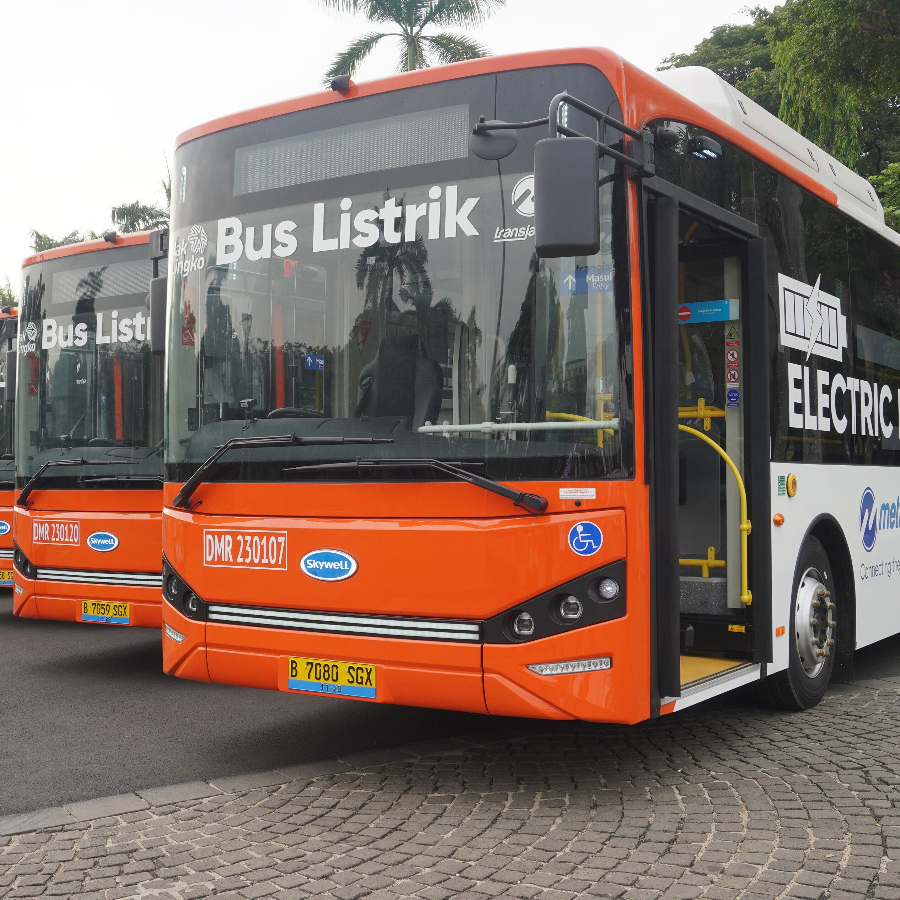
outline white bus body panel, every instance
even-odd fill
[[[849,550],[856,596],[856,648],[862,647],[900,631],[900,510],[896,509],[900,487],[896,472],[888,467],[835,465],[803,463],[794,464],[772,463],[771,504],[772,514],[781,513],[786,520],[780,528],[769,522],[772,533],[773,662],[768,672],[778,671],[788,666],[790,607],[794,573],[801,546],[813,522],[822,515],[833,517],[842,531]],[[779,476],[785,478],[792,473],[797,477],[798,489],[794,498],[779,493]],[[869,521],[867,513],[878,518],[870,551],[863,544],[864,526]],[[863,496],[868,488],[874,495],[873,509],[861,512]],[[785,627],[784,636],[775,637],[774,629]],[[896,505],[893,525],[890,518],[890,504]],[[753,523],[754,530],[765,525]]]

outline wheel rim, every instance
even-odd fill
[[[826,584],[827,580],[817,568],[810,567],[804,573],[798,586],[795,601],[795,644],[803,670],[809,679],[815,678],[824,667],[833,650],[835,625],[834,616],[835,603]]]

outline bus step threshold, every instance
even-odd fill
[[[740,660],[701,656],[680,655],[680,678],[682,691],[696,686],[747,667],[750,663]]]

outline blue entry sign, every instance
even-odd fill
[[[614,273],[612,267],[593,268],[570,270],[565,270],[560,273],[560,292],[562,296],[587,293],[608,292],[613,290],[614,280]]]
[[[727,402],[726,404],[727,408],[738,408],[740,404],[740,392],[736,389],[729,389],[726,396]]]
[[[325,371],[325,359],[323,355],[310,354],[305,357],[304,362],[304,369],[312,371]]]
[[[573,552],[581,556],[590,556],[596,553],[602,545],[603,537],[601,529],[592,522],[581,522],[571,527],[568,536],[568,543]]]
[[[727,299],[716,301],[689,303],[680,305],[677,310],[679,322],[684,323],[697,324],[707,322],[730,321],[739,319],[739,301],[735,299]]]

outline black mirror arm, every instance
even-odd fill
[[[480,115],[478,123],[472,129],[472,134],[482,134],[500,130],[514,130],[530,128],[548,124],[548,118],[543,118],[521,123],[491,122],[486,122],[485,117]]]
[[[601,154],[634,169],[636,177],[651,177],[655,175],[654,152],[655,140],[653,134],[645,130],[635,129],[563,91],[552,99],[547,117],[524,122],[510,123],[495,121],[486,121],[483,115],[472,129],[472,135],[481,135],[502,130],[517,130],[549,125],[549,138],[556,138],[562,135],[568,137],[588,137],[596,143]],[[559,122],[559,109],[562,103],[579,110],[597,121],[599,126],[599,139],[587,136]],[[632,139],[627,144],[627,153],[606,144],[606,131],[607,125]]]

